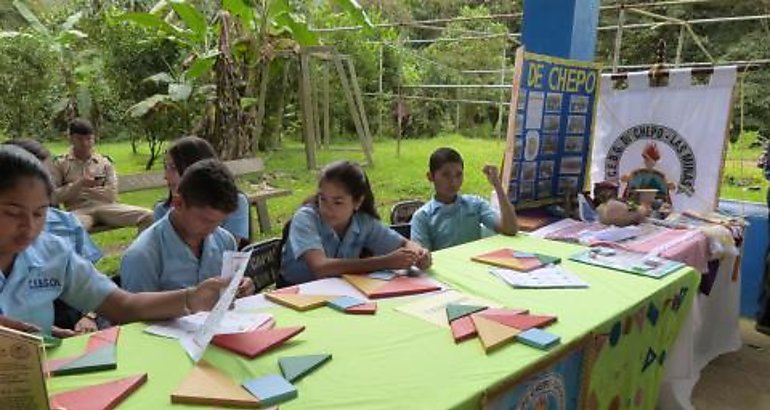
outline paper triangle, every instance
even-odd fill
[[[371,298],[382,298],[409,295],[423,293],[442,289],[438,285],[431,281],[421,278],[404,277],[402,276],[393,279],[387,282],[377,290],[367,295]]]
[[[50,405],[52,409],[104,410],[115,408],[118,404],[144,384],[147,380],[147,374],[145,373],[91,386],[56,394],[50,397]]]
[[[260,402],[232,380],[225,374],[205,361],[201,359],[172,394],[171,402],[177,404],[187,404],[236,407],[245,408],[260,408]]]
[[[299,311],[304,311],[320,307],[325,305],[327,301],[338,296],[316,295],[292,294],[278,294],[268,293],[264,295],[269,300],[276,303]]]
[[[86,348],[86,352],[90,352],[98,349],[108,345],[116,345],[118,339],[120,328],[119,326],[115,326],[96,332],[90,335]]]
[[[47,374],[52,374],[56,370],[66,364],[69,363],[78,358],[78,356],[73,356],[75,357],[70,357],[53,359],[49,359],[45,361],[44,366],[44,372]]]
[[[284,377],[290,382],[295,382],[319,367],[332,358],[332,355],[328,354],[319,354],[315,355],[308,355],[279,358],[278,361],[279,366]]]
[[[497,315],[508,316],[513,315],[526,314],[530,312],[526,309],[520,309],[498,308],[489,308],[478,314],[485,317],[490,316]]]
[[[485,312],[480,312],[480,315],[488,319],[503,325],[517,329],[522,331],[537,327],[544,327],[551,324],[556,321],[556,317],[552,316],[540,316],[525,314],[508,315],[492,314],[485,314]]]
[[[345,309],[345,313],[352,314],[367,314],[372,315],[376,313],[377,308],[377,304],[374,302],[370,302],[361,305],[350,307]]]
[[[520,331],[511,327],[505,326],[483,317],[482,316],[472,315],[471,318],[485,351],[488,352],[506,343],[514,338]]]
[[[470,316],[465,316],[451,322],[450,325],[455,344],[471,338],[475,336],[477,332],[475,327],[473,321]]]
[[[543,266],[538,254],[533,254],[533,257],[515,257],[514,255],[516,251],[508,248],[504,248],[471,257],[473,261],[479,262],[501,267],[512,269],[519,271],[529,271]]]
[[[455,320],[486,309],[488,308],[485,306],[462,305],[460,304],[448,304],[445,309],[448,320],[450,323]]]
[[[117,368],[116,349],[114,345],[107,345],[103,347],[86,353],[63,365],[52,371],[53,376],[59,376],[84,373],[105,370],[113,369]]]
[[[277,375],[270,375],[250,380],[243,383],[242,386],[258,399],[262,406],[268,406],[292,399],[297,397],[297,389],[282,377]]]
[[[344,279],[357,289],[363,293],[368,296],[372,293],[375,292],[389,282],[371,278],[365,275],[343,275],[343,279]]]
[[[280,328],[265,330],[255,330],[243,333],[223,334],[217,335],[212,338],[212,344],[231,351],[252,359],[260,354],[265,352],[282,344],[304,330],[304,326]]]

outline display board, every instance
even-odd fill
[[[581,61],[568,60],[525,52],[520,48],[517,52],[503,172],[503,182],[507,189],[509,199],[520,209],[529,208],[560,201],[565,195],[582,191],[586,181],[595,108],[596,92],[599,88],[600,74],[598,65]]]

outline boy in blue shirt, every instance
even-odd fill
[[[197,284],[208,278],[220,276],[224,251],[233,251],[237,250],[234,236],[219,226],[238,207],[238,191],[233,177],[224,164],[215,159],[206,159],[191,165],[184,173],[172,200],[173,206],[170,212],[139,235],[126,251],[122,259],[120,269],[122,288],[132,292],[161,291],[186,288]],[[244,278],[239,287],[238,296],[254,294],[254,284],[250,278]]]
[[[431,251],[438,250],[476,240],[481,238],[481,225],[504,235],[515,235],[518,230],[517,217],[513,206],[506,196],[501,183],[497,166],[485,165],[483,171],[496,193],[501,211],[499,216],[484,199],[475,195],[464,195],[459,193],[463,181],[464,163],[459,153],[453,149],[444,147],[434,151],[430,158],[427,178],[434,186],[435,193],[434,198],[417,210],[413,216],[411,223],[411,239]]]

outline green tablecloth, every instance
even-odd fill
[[[548,358],[559,353],[571,342],[596,331],[600,342],[608,338],[615,325],[653,300],[662,302],[684,288],[691,289],[675,315],[661,313],[659,326],[648,326],[635,334],[632,329],[610,349],[608,342],[599,353],[588,390],[593,393],[592,403],[605,408],[619,395],[624,408],[640,384],[657,386],[662,375],[662,366],[646,369],[625,369],[631,379],[629,383],[618,383],[618,363],[640,360],[638,350],[646,350],[648,343],[666,345],[672,342],[695,293],[700,275],[694,269],[684,268],[659,281],[566,261],[568,256],[579,251],[581,247],[519,235],[514,238],[498,236],[434,253],[434,270],[437,279],[460,291],[492,300],[513,308],[528,308],[531,312],[558,315],[558,322],[547,329],[562,337],[562,345],[546,353],[520,344],[512,344],[486,355],[476,339],[455,345],[448,330],[398,312],[394,308],[415,299],[395,299],[380,301],[376,316],[345,315],[326,307],[302,313],[282,308],[271,309],[279,326],[306,325],[306,330],[279,349],[250,361],[212,346],[203,357],[238,381],[279,372],[278,357],[325,352],[333,354],[333,361],[297,383],[299,397],[280,406],[284,408],[338,409],[343,407],[359,409],[428,408],[477,408],[484,390],[527,373]],[[143,334],[144,324],[123,326],[118,345],[118,370],[49,379],[49,394],[142,372],[149,373],[148,383],[131,396],[120,408],[153,409],[171,407],[170,394],[190,370],[192,364],[177,341]],[[582,290],[514,290],[487,272],[488,266],[471,262],[469,257],[500,247],[510,247],[524,251],[535,251],[561,257],[564,265],[591,284],[591,288]],[[87,338],[70,339],[52,353],[52,357],[63,357],[80,352]],[[651,407],[657,395],[657,388],[644,387],[644,407]]]

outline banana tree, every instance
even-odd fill
[[[28,36],[34,35],[56,55],[58,60],[58,68],[65,85],[66,94],[54,104],[53,109],[54,115],[63,117],[66,121],[77,116],[90,117],[92,105],[91,94],[87,86],[86,78],[93,62],[87,53],[79,53],[77,47],[81,41],[88,37],[85,33],[75,28],[83,16],[83,12],[78,12],[71,15],[60,25],[52,28],[46,27],[32,10],[22,0],[14,0],[12,4],[14,8],[27,23],[32,32],[0,32],[0,39],[11,39],[15,37],[24,35]]]
[[[181,64],[181,80],[193,86],[213,85],[217,95],[206,106],[195,131],[211,142],[224,159],[246,156],[256,148],[261,136],[270,63],[278,51],[295,49],[299,46],[316,45],[319,40],[288,0],[263,0],[258,3],[246,0],[223,0],[221,7],[213,16],[209,16],[184,0],[161,0],[147,13],[125,13],[120,18],[158,31],[160,35],[184,45],[191,51]],[[360,22],[371,27],[371,23],[360,5],[354,0],[333,0]]]

